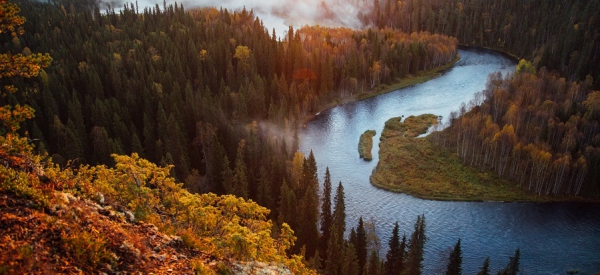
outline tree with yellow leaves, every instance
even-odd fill
[[[38,76],[39,72],[50,65],[52,59],[47,53],[43,55],[41,53],[33,54],[13,54],[8,52],[0,54],[0,78],[4,83],[6,78],[20,77],[29,78]],[[1,139],[5,139],[11,141],[18,137],[14,135],[15,131],[19,129],[19,124],[25,120],[33,117],[34,110],[29,106],[16,105],[15,106],[6,105],[0,108],[0,120],[2,123],[0,131],[2,135]],[[25,21],[25,18],[19,15],[20,8],[16,5],[6,0],[0,0],[0,35],[8,33],[14,39],[24,32],[21,26]],[[2,93],[13,93],[18,90],[12,85],[4,85]],[[8,144],[12,144],[12,142],[2,142],[3,147]]]
[[[246,73],[249,67],[249,63],[251,52],[251,50],[246,46],[237,46],[235,51],[234,58],[238,59],[240,63],[240,68],[242,72],[242,74],[246,75]]]

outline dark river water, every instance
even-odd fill
[[[521,274],[565,274],[569,270],[578,270],[590,275],[600,270],[600,204],[554,203],[451,202],[424,200],[375,188],[369,182],[369,177],[378,160],[378,141],[385,121],[392,117],[431,113],[442,116],[445,122],[451,111],[458,110],[462,102],[469,102],[475,93],[483,90],[489,73],[500,71],[505,74],[514,72],[515,62],[493,52],[475,49],[460,50],[461,59],[456,65],[441,76],[425,83],[372,98],[339,106],[323,112],[300,131],[300,151],[307,155],[312,149],[317,160],[321,182],[326,167],[329,167],[334,185],[341,181],[344,185],[348,227],[356,227],[359,218],[376,223],[376,232],[381,242],[380,256],[384,257],[393,226],[396,221],[400,223],[400,232],[410,237],[417,215],[424,214],[426,218],[426,235],[428,240],[425,246],[424,274],[439,274],[445,272],[446,258],[459,237],[463,254],[463,274],[476,274],[486,257],[490,255],[492,274],[504,267],[517,248],[521,249],[520,268]],[[360,159],[357,151],[359,135],[370,128],[376,130],[378,134],[374,138],[373,161],[369,162]]]

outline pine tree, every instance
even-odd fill
[[[343,257],[342,252],[344,240],[343,242],[343,235],[340,237],[338,234],[338,230],[335,224],[331,227],[331,237],[329,240],[327,252],[327,259],[325,262],[325,275],[336,275],[341,274],[341,269]]]
[[[329,243],[331,226],[332,226],[331,198],[332,187],[331,184],[331,177],[328,166],[326,169],[324,182],[323,187],[323,194],[321,204],[320,222],[321,236],[320,247],[321,255],[324,255],[327,250],[327,244]],[[326,256],[324,260],[327,260]]]
[[[352,227],[349,234],[348,242],[354,245],[355,244],[359,241],[356,240],[358,240],[356,231],[354,227]]]
[[[230,162],[228,157],[225,153],[225,155],[223,155],[223,159],[221,161],[223,169],[221,177],[222,179],[222,185],[225,193],[228,194],[233,194],[234,190],[234,173],[232,169],[230,167]]]
[[[449,260],[446,272],[446,275],[458,275],[462,274],[462,253],[460,243],[461,243],[461,239],[459,238],[455,246],[453,251],[450,253]]]
[[[424,245],[426,241],[425,230],[425,218],[423,214],[422,216],[418,216],[418,218],[414,226],[414,231],[411,236],[409,243],[406,268],[404,274],[410,275],[417,274],[421,274],[422,268]]]
[[[330,234],[331,238],[329,240],[327,252],[327,260],[325,264],[325,275],[333,275],[342,274],[342,266],[344,259],[344,250],[345,243],[344,239],[345,223],[345,210],[344,193],[341,181],[338,186],[334,200],[335,203]]]
[[[318,200],[318,179],[316,162],[313,154],[311,150],[308,158],[305,158],[302,169],[302,179],[300,190],[304,190],[302,197],[299,216],[300,222],[300,226],[298,229],[298,240],[296,244],[296,247],[306,246],[306,255],[308,259],[313,256],[317,247],[317,242],[319,238],[318,225],[318,217],[319,213]]]
[[[515,255],[509,258],[509,262],[506,267],[506,268],[497,273],[500,275],[515,275],[518,273],[519,269],[520,253],[520,249],[515,250]]]
[[[313,256],[317,248],[317,244],[319,237],[317,226],[318,222],[318,197],[314,197],[314,186],[312,185],[307,188],[302,200],[300,211],[300,226],[298,230],[298,238],[297,247],[306,246],[306,257],[309,258]]]
[[[314,269],[318,272],[321,273],[322,271],[322,259],[320,256],[319,250],[318,249],[315,253],[315,254],[309,261],[310,267]]]
[[[233,194],[239,197],[243,198],[248,199],[248,183],[246,175],[247,173],[247,169],[246,165],[244,161],[244,154],[245,140],[241,140],[239,144],[237,152],[234,172],[233,185]]]
[[[273,208],[273,203],[269,179],[270,175],[264,165],[261,165],[259,172],[259,176],[257,192],[257,202],[261,205],[271,209]]]
[[[490,259],[488,255],[484,261],[483,265],[479,272],[478,271],[477,275],[490,275],[489,270],[489,265]]]
[[[344,253],[343,261],[340,275],[359,275],[360,271],[360,269],[358,265],[358,260],[356,255],[356,251],[354,245],[350,242],[346,247]]]
[[[405,236],[403,237],[402,248],[401,246],[399,236],[399,227],[398,222],[396,222],[393,230],[392,235],[388,243],[389,247],[388,251],[386,255],[385,270],[385,275],[399,275],[403,273],[404,267],[404,255],[405,243],[406,239]]]
[[[287,223],[293,229],[297,228],[296,215],[297,215],[296,206],[297,201],[294,192],[289,188],[287,183],[284,178],[280,193],[279,209],[278,224]]]
[[[357,239],[355,244],[354,244],[356,249],[359,268],[360,268],[359,274],[362,274],[362,272],[365,267],[366,262],[367,258],[367,240],[366,233],[363,220],[360,216],[356,232]]]
[[[363,274],[368,275],[378,275],[381,273],[381,269],[382,267],[381,262],[379,256],[376,251],[372,250],[370,254],[368,261],[363,272]]]
[[[402,240],[400,244],[398,260],[397,267],[398,265],[398,270],[397,274],[402,274],[406,268],[407,248],[407,239],[405,234],[403,234]]]

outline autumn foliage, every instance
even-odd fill
[[[65,249],[57,251],[50,248],[48,253],[67,253],[67,258],[75,260],[74,266],[87,271],[110,269],[130,270],[134,267],[118,259],[126,256],[117,236],[110,237],[104,236],[100,232],[121,232],[121,242],[126,239],[130,242],[139,238],[141,243],[131,243],[133,252],[144,253],[146,235],[137,235],[128,228],[139,228],[145,224],[158,226],[153,234],[175,234],[185,249],[196,251],[194,255],[209,255],[222,261],[259,261],[279,264],[288,267],[293,272],[299,274],[311,274],[310,270],[305,268],[301,257],[287,258],[288,249],[293,246],[295,239],[293,232],[287,224],[283,224],[279,233],[272,232],[273,224],[266,217],[270,211],[254,203],[231,195],[219,196],[212,194],[190,194],[169,176],[171,167],[160,167],[136,156],[114,156],[117,167],[91,166],[62,169],[49,162],[42,163],[40,157],[30,154],[30,148],[24,151],[25,155],[13,156],[3,147],[0,151],[0,160],[3,164],[0,168],[0,192],[4,198],[3,203],[22,205],[28,215],[14,220],[11,208],[3,209],[2,220],[12,221],[7,228],[2,229],[5,242],[9,241],[15,245],[2,255],[7,256],[14,255],[15,250],[32,244],[10,238],[19,238],[18,227],[27,225],[26,219],[42,219],[41,223],[47,226],[43,219],[66,220],[67,226],[56,229],[60,236],[59,246]],[[13,258],[0,257],[0,268],[10,271],[24,271]],[[105,219],[120,217],[131,225],[100,223]],[[36,266],[50,265],[56,268],[49,259],[34,260]],[[44,227],[34,226],[32,231],[44,230]],[[24,205],[36,206],[40,212]],[[35,273],[44,269],[32,268]],[[143,265],[134,270],[145,270]]]
[[[487,88],[472,101],[469,106],[463,106],[459,112],[452,115],[449,128],[436,134],[440,143],[453,149],[465,164],[494,171],[499,175],[516,181],[521,187],[541,195],[571,194],[578,195],[585,194],[595,196],[599,195],[600,169],[600,128],[598,124],[600,101],[600,92],[591,90],[592,81],[590,76],[585,82],[571,82],[543,68],[533,75],[530,69],[518,71],[514,76],[491,75],[488,81]]]
[[[276,227],[267,217],[271,211],[249,200],[231,195],[219,196],[209,193],[199,195],[188,192],[172,175],[173,165],[159,166],[133,153],[129,156],[113,154],[114,167],[82,165],[70,160],[63,168],[53,163],[47,155],[34,153],[34,148],[29,139],[17,132],[21,123],[33,117],[33,107],[17,105],[0,107],[1,130],[0,137],[0,217],[2,224],[0,231],[0,274],[30,273],[35,274],[67,273],[120,272],[162,273],[166,272],[212,274],[223,268],[210,263],[219,262],[227,266],[234,262],[259,261],[287,268],[293,274],[314,274],[313,270],[306,268],[302,256],[287,256],[296,239],[291,228],[284,223]],[[38,75],[42,67],[47,67],[52,59],[47,55],[30,54],[26,57],[4,53],[1,57],[2,78],[28,78]],[[0,31],[11,31],[14,37],[21,33],[18,28],[24,21],[17,6],[6,1],[0,1]],[[119,61],[120,56],[116,54],[112,57]],[[244,54],[239,57],[243,62]]]

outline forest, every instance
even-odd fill
[[[296,271],[303,272],[303,263],[293,259],[309,259],[308,266],[332,274],[362,274],[366,261],[366,236],[360,223],[356,237],[346,240],[343,187],[340,182],[331,205],[331,182],[320,193],[315,158],[297,152],[297,129],[302,118],[332,100],[350,96],[352,92],[372,89],[380,84],[393,82],[406,75],[444,65],[456,58],[456,39],[424,32],[407,34],[391,29],[352,30],[311,27],[295,30],[291,26],[283,40],[267,30],[251,10],[231,11],[211,8],[186,10],[181,5],[157,6],[141,11],[133,4],[103,12],[91,1],[56,1],[51,3],[16,1],[21,10],[2,0],[3,9],[17,11],[17,32],[3,33],[2,56],[15,61],[24,56],[36,73],[17,75],[3,71],[3,83],[8,90],[0,100],[10,114],[3,116],[3,131],[11,140],[30,141],[35,147],[17,145],[23,151],[16,160],[44,168],[48,176],[40,180],[6,181],[1,190],[32,198],[36,204],[46,208],[52,201],[37,188],[71,192],[100,201],[108,200],[119,208],[131,208],[136,219],[157,224],[168,232],[177,232],[188,239],[187,245],[214,253],[221,247],[223,255],[239,260],[250,259],[258,260],[280,259],[282,253],[299,254],[301,258],[291,258]],[[414,241],[406,249],[412,257],[410,268],[420,271],[424,244]],[[215,206],[226,218],[199,219],[192,211],[209,212]],[[17,172],[9,160],[13,158],[7,150],[6,160],[10,169],[2,172],[3,179]],[[90,259],[93,269],[100,262],[111,262],[114,257],[105,255]],[[76,240],[62,237],[68,253],[77,247]],[[373,258],[373,269],[383,273],[380,259]],[[183,182],[186,189],[201,196],[180,191],[174,181]],[[229,221],[225,228],[211,222],[220,219]],[[215,198],[207,192],[236,195]],[[26,113],[22,118],[20,104],[27,104]],[[260,240],[272,231],[274,239]],[[421,239],[424,234],[424,216],[421,220]],[[226,237],[214,236],[211,232],[222,232]],[[265,247],[252,248],[257,241]],[[267,208],[257,208],[253,201]],[[105,247],[107,241],[97,240]]]
[[[487,47],[510,53],[524,60],[519,63],[516,76],[491,75],[484,91],[450,118],[451,127],[440,134],[440,144],[454,149],[467,165],[488,169],[518,182],[521,187],[541,195],[573,195],[587,194],[593,196],[600,194],[599,160],[600,140],[597,115],[598,97],[596,90],[600,88],[600,20],[597,15],[600,5],[600,1],[404,1],[395,2],[386,0],[377,2],[372,12],[364,14],[362,20],[382,28],[389,27],[406,31],[426,31],[454,36],[463,44]]]
[[[395,82],[408,75],[442,66],[456,59],[458,42],[496,48],[533,60],[513,78],[492,78],[473,111],[465,106],[452,120],[449,130],[437,134],[441,145],[454,147],[468,163],[490,168],[517,180],[525,187],[540,194],[580,194],[582,190],[597,192],[598,172],[598,92],[592,92],[600,78],[598,64],[598,20],[592,14],[597,1],[562,8],[549,2],[557,14],[530,13],[538,20],[519,22],[495,20],[507,14],[479,11],[490,8],[478,1],[440,1],[374,2],[377,9],[361,18],[374,26],[363,30],[309,26],[298,29],[290,28],[284,36],[268,30],[252,11],[208,8],[186,9],[179,4],[140,9],[134,4],[125,4],[122,9],[101,11],[94,1],[57,0],[46,3],[25,0],[16,1],[25,20],[16,33],[1,32],[1,51],[41,61],[34,74],[15,75],[2,70],[2,83],[7,91],[0,100],[1,106],[31,106],[19,129],[3,114],[2,134],[20,134],[36,147],[30,149],[39,157],[38,164],[57,164],[55,177],[71,184],[63,186],[91,197],[97,190],[130,207],[139,207],[141,220],[158,221],[171,214],[173,225],[183,223],[206,229],[206,225],[190,212],[180,212],[185,203],[198,208],[231,203],[240,209],[229,217],[238,226],[256,223],[252,237],[273,234],[264,249],[282,250],[260,256],[257,252],[230,239],[210,239],[233,250],[225,252],[237,259],[300,256],[302,263],[324,274],[421,274],[425,242],[425,216],[418,216],[412,236],[400,238],[396,226],[386,257],[380,257],[373,224],[362,222],[346,231],[343,184],[338,183],[334,198],[329,170],[325,171],[325,181],[320,185],[315,157],[298,152],[298,130],[302,120],[331,102]],[[145,187],[130,185],[139,194],[153,193],[147,196],[127,197],[127,191],[109,184],[120,180],[107,175],[113,172],[132,183],[139,183],[136,174],[155,171],[148,179],[161,178]],[[498,1],[494,10],[513,10],[506,18],[518,19],[529,10],[507,9],[519,1]],[[460,275],[460,239],[449,259],[448,270]],[[560,28],[539,27],[566,12],[574,14]],[[501,273],[514,275],[518,271],[519,249]],[[289,228],[297,236],[293,246],[288,241]],[[143,208],[145,202],[162,202],[151,209]],[[78,190],[77,180],[91,183]],[[180,191],[173,182],[182,182],[186,191]],[[490,274],[484,262],[481,274]],[[2,191],[19,189],[2,185]],[[249,222],[239,222],[239,217],[246,217]],[[152,192],[169,191],[161,196]],[[212,197],[209,192],[226,197]],[[522,176],[534,170],[533,176]]]
[[[284,163],[285,159],[270,162],[267,156],[292,156],[296,150],[294,135],[301,119],[331,100],[384,83],[417,71],[436,67],[449,62],[456,57],[456,39],[427,33],[406,34],[389,29],[360,31],[309,27],[298,30],[290,28],[284,40],[280,41],[249,11],[232,12],[209,8],[186,11],[182,6],[154,7],[140,11],[131,4],[118,12],[111,10],[105,14],[82,3],[71,1],[52,9],[33,1],[22,6],[27,31],[22,37],[23,43],[8,43],[3,46],[13,52],[32,51],[48,52],[54,59],[53,66],[43,71],[35,88],[40,93],[29,93],[24,99],[37,111],[35,119],[24,127],[37,142],[40,151],[50,153],[56,163],[65,165],[68,159],[80,163],[111,164],[110,153],[128,154],[134,152],[158,164],[175,164],[175,176],[196,190],[232,193],[221,185],[224,167],[234,168],[241,139],[246,141],[240,151],[245,165],[265,165],[267,171],[271,170],[270,163]],[[246,169],[251,173],[259,173],[261,167],[251,166]],[[287,150],[276,154],[267,154],[266,146],[271,150]],[[256,190],[250,190],[250,198],[256,198]],[[251,180],[259,178],[257,174],[246,177]],[[281,178],[268,181],[281,183]],[[259,185],[252,181],[251,188]]]
[[[451,115],[449,129],[434,134],[433,138],[439,144],[452,148],[465,164],[491,170],[516,182],[522,187],[539,195],[555,195],[560,194],[598,196],[600,185],[600,129],[598,124],[600,103],[600,92],[591,90],[591,79],[580,83],[567,81],[556,73],[548,72],[545,67],[536,73],[532,65],[522,61],[513,77],[503,77],[498,74],[490,75],[486,89],[467,106],[463,105],[458,112]]]
[[[510,0],[490,1],[466,0],[456,1],[434,0],[430,1],[412,0],[400,1],[376,0],[374,9],[363,13],[361,20],[366,23],[375,25],[380,28],[389,27],[407,32],[427,31],[456,37],[461,44],[487,47],[510,53],[530,61],[538,69],[545,67],[550,71],[557,70],[568,81],[585,81],[588,75],[593,79],[592,87],[596,90],[600,89],[600,19],[596,13],[600,8],[600,1],[594,0],[589,1],[583,0],[568,1],[552,0],[536,0],[516,1]]]

